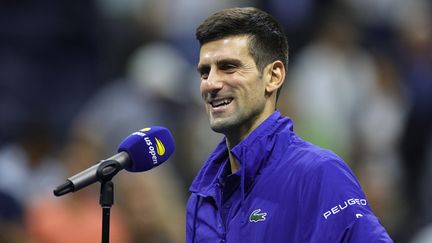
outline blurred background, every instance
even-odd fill
[[[115,177],[116,194],[111,219],[111,242],[133,243],[144,242],[161,243],[184,242],[185,205],[191,180],[221,137],[211,131],[199,94],[199,77],[195,71],[200,48],[194,36],[195,28],[205,17],[220,9],[237,6],[255,6],[272,14],[283,24],[288,36],[290,48],[290,61],[286,82],[279,103],[280,112],[294,119],[296,132],[305,139],[335,151],[352,167],[367,194],[370,205],[395,242],[432,243],[432,141],[432,54],[431,1],[423,0],[171,0],[27,0],[0,0],[0,243],[28,242],[35,243],[100,242],[101,212],[98,202],[99,186],[95,185],[61,198],[53,197],[52,190],[66,178],[115,153],[120,141],[135,130],[154,125],[164,126],[171,130],[176,142],[176,151],[169,161],[156,169],[143,173],[122,173]]]

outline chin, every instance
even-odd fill
[[[210,121],[210,126],[213,131],[219,133],[226,134],[229,130],[234,129],[237,127],[238,127],[236,123],[231,121],[227,119],[220,119],[216,120]]]
[[[226,130],[226,127],[222,125],[212,124],[210,124],[211,129],[215,132],[219,133],[223,133],[224,134]]]

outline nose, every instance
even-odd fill
[[[206,79],[203,79],[202,78],[200,87],[201,93],[203,96],[203,97],[207,94],[214,94],[216,93],[223,88],[223,82],[220,75],[214,70],[210,70],[210,71]]]

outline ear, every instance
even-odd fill
[[[266,84],[266,93],[271,94],[275,93],[276,95],[277,90],[283,85],[285,78],[285,69],[284,64],[280,61],[277,60],[270,64],[268,66],[267,74],[269,78]]]

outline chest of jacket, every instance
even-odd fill
[[[287,242],[287,238],[292,238],[292,242],[301,242],[301,239],[294,239],[302,235],[295,232],[302,229],[300,217],[298,217],[298,200],[299,196],[297,190],[294,186],[284,185],[275,185],[273,180],[268,179],[263,176],[259,176],[246,194],[244,200],[241,200],[240,190],[236,190],[228,201],[223,204],[221,199],[222,191],[219,187],[215,186],[215,196],[209,196],[205,197],[193,194],[188,204],[195,203],[196,211],[196,215],[194,215],[195,242]]]

